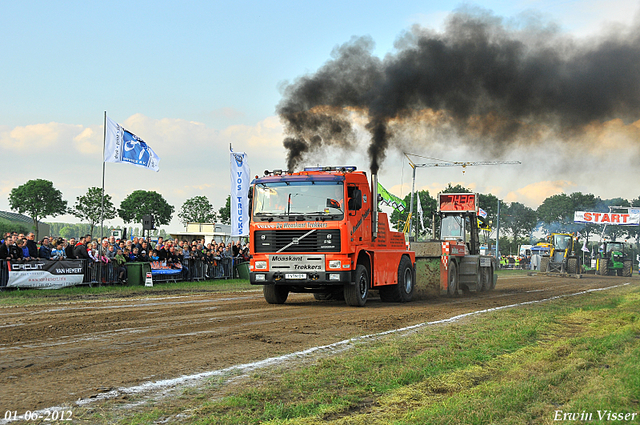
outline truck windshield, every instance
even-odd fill
[[[259,217],[301,215],[310,215],[333,216],[338,215],[343,216],[344,206],[344,186],[342,181],[337,182],[307,181],[303,182],[285,182],[259,183],[255,185],[254,201],[254,216]]]
[[[462,217],[453,215],[442,217],[441,228],[441,240],[448,240],[455,239],[453,240],[463,239],[464,221]]]
[[[559,250],[565,250],[571,246],[572,236],[568,235],[565,235],[555,234],[553,240],[554,249]]]

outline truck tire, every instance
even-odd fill
[[[482,268],[481,277],[482,282],[481,287],[481,291],[487,292],[488,291],[492,290],[494,286],[493,281],[493,268],[489,267],[490,268]]]
[[[365,305],[369,289],[369,273],[365,265],[360,264],[356,266],[355,277],[355,284],[344,284],[344,297],[347,305],[361,307]]]
[[[540,267],[540,272],[547,272],[549,267],[550,259],[550,257],[543,257],[541,258]]]
[[[451,261],[449,264],[448,275],[448,280],[447,297],[454,297],[458,295],[458,279],[457,268],[455,262]]]
[[[270,304],[284,304],[288,297],[289,291],[288,287],[284,286],[280,286],[272,284],[264,285],[263,290],[263,294],[266,301]]]
[[[622,276],[627,277],[631,277],[632,275],[632,261],[630,260],[625,260],[623,263],[623,271]]]
[[[568,258],[567,261],[567,273],[572,274],[577,274],[578,272],[578,259],[576,258]]]
[[[608,266],[608,260],[604,258],[600,258],[602,259],[598,259],[597,270],[597,274],[600,275],[604,276],[608,275],[608,269],[607,264]]]
[[[411,301],[415,286],[415,274],[409,258],[403,256],[400,262],[398,270],[398,277],[397,284],[380,288],[379,292],[381,300],[384,302],[407,302]]]
[[[494,279],[494,270],[492,266],[489,270],[489,281],[490,283],[489,288],[488,290],[490,291],[495,289],[496,283],[496,279]]]

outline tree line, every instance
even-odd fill
[[[132,223],[142,223],[144,215],[152,215],[155,225],[167,225],[171,222],[175,208],[166,201],[162,195],[154,191],[137,190],[128,195],[120,204],[119,208],[114,207],[111,195],[105,193],[103,198],[101,188],[90,186],[85,194],[76,198],[75,204],[69,208],[67,201],[63,199],[62,192],[55,188],[50,180],[34,179],[10,191],[9,202],[11,210],[27,215],[32,218],[34,228],[37,234],[37,224],[45,218],[67,214],[71,214],[88,225],[88,233],[93,235],[96,227],[104,220],[109,220],[119,217],[127,224]],[[216,210],[206,196],[197,196],[186,200],[178,214],[179,220],[185,225],[189,222],[197,222],[204,223],[218,221],[224,224],[230,224],[230,196],[227,197],[225,205]],[[65,233],[75,234],[75,229],[70,225]],[[64,226],[56,236],[65,236],[61,234]]]
[[[594,195],[577,192],[568,195],[563,193],[548,197],[535,210],[518,202],[509,203],[500,200],[500,227],[513,238],[504,242],[515,246],[531,241],[532,232],[539,230],[549,233],[557,231],[579,232],[587,238],[601,232],[601,225],[573,223],[574,211],[609,212],[609,206],[640,207],[640,196],[630,201],[622,198],[602,199]],[[89,187],[85,195],[77,197],[74,205],[69,208],[61,193],[49,180],[35,179],[11,190],[9,201],[12,210],[32,217],[36,231],[37,223],[46,218],[70,213],[88,225],[88,233],[93,234],[96,226],[100,224],[103,199],[101,188]],[[175,209],[158,192],[137,190],[127,196],[116,209],[109,194],[104,194],[104,221],[119,217],[126,223],[142,223],[144,215],[151,215],[156,225],[167,225],[171,222]],[[185,225],[189,222],[219,222],[230,225],[230,196],[227,196],[225,204],[216,210],[206,196],[195,196],[185,201],[178,213],[179,221]],[[417,196],[424,211],[425,230],[418,228],[419,237],[428,238],[434,225],[438,228],[437,206],[436,199],[427,191],[417,191],[413,211],[417,211]],[[605,236],[610,239],[633,238],[640,245],[640,226],[607,226]],[[497,223],[497,208],[499,199],[491,194],[478,194],[478,204],[487,214],[486,221],[495,227]],[[391,223],[401,229],[408,216],[409,207],[403,212],[395,210],[391,216]],[[442,192],[451,193],[471,193],[472,191],[460,185],[449,186]],[[404,197],[405,204],[410,205],[410,193]]]

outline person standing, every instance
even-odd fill
[[[26,245],[26,246],[28,250],[28,257],[33,258],[37,258],[38,256],[38,249],[37,245],[35,241],[35,233],[31,232],[27,234]]]
[[[51,259],[52,254],[52,250],[49,244],[49,239],[50,238],[46,237],[42,240],[40,249],[38,254],[39,258],[48,260]]]
[[[75,249],[76,241],[74,237],[70,238],[66,247],[64,248],[66,257],[68,259],[74,259],[76,258],[75,253]]]

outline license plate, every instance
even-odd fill
[[[307,277],[307,275],[303,273],[304,274],[294,273],[289,273],[285,274],[285,276],[286,279],[306,279]]]

